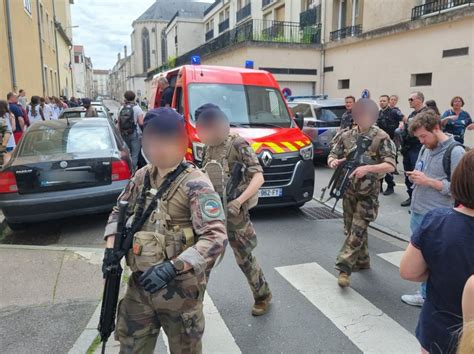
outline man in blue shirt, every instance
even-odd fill
[[[18,99],[16,95],[12,92],[7,93],[7,99],[10,111],[14,115],[15,119],[15,123],[16,127],[14,133],[16,143],[18,143],[21,137],[23,132],[25,129],[25,120],[23,112],[18,103]]]

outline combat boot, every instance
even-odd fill
[[[252,315],[255,316],[260,316],[266,314],[268,310],[270,303],[272,299],[272,295],[271,293],[265,298],[260,300],[256,300],[252,308]]]
[[[350,275],[344,272],[340,272],[338,278],[338,285],[342,288],[344,288],[350,286]]]
[[[370,263],[357,263],[359,264],[355,264],[352,269],[353,272],[357,272],[357,271],[370,269]]]

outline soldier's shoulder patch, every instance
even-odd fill
[[[211,194],[201,194],[199,197],[199,204],[201,211],[203,222],[208,222],[210,221],[221,220],[221,221],[225,219],[223,208],[220,199],[218,195],[213,193]]]

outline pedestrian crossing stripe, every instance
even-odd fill
[[[376,255],[388,262],[398,267],[400,266],[400,263],[404,253],[404,251],[394,251],[396,252],[381,253]]]
[[[281,275],[320,311],[364,353],[402,353],[406,354],[419,353],[420,346],[415,337],[395,321],[353,289],[340,289],[334,276],[316,263],[309,263],[275,268]],[[210,354],[240,354],[241,352],[233,336],[208,293],[205,293],[203,308],[205,319],[205,329],[202,341],[203,353]],[[377,256],[398,267],[404,252],[400,251],[376,254]],[[160,346],[170,353],[167,336],[162,329],[159,336]],[[107,353],[111,354],[118,353],[119,349],[118,343],[111,339],[107,345]],[[100,353],[99,348],[95,353]]]
[[[337,284],[336,277],[316,263],[294,265],[275,268],[285,279],[303,295],[319,310],[364,353],[419,353],[420,346],[416,338],[404,328],[352,288],[340,289]]]

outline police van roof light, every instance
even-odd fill
[[[194,65],[200,65],[201,63],[201,57],[196,55],[197,56],[192,56],[191,59],[191,64]]]
[[[254,61],[250,60],[246,60],[245,64],[245,68],[248,69],[253,69],[254,67]]]

